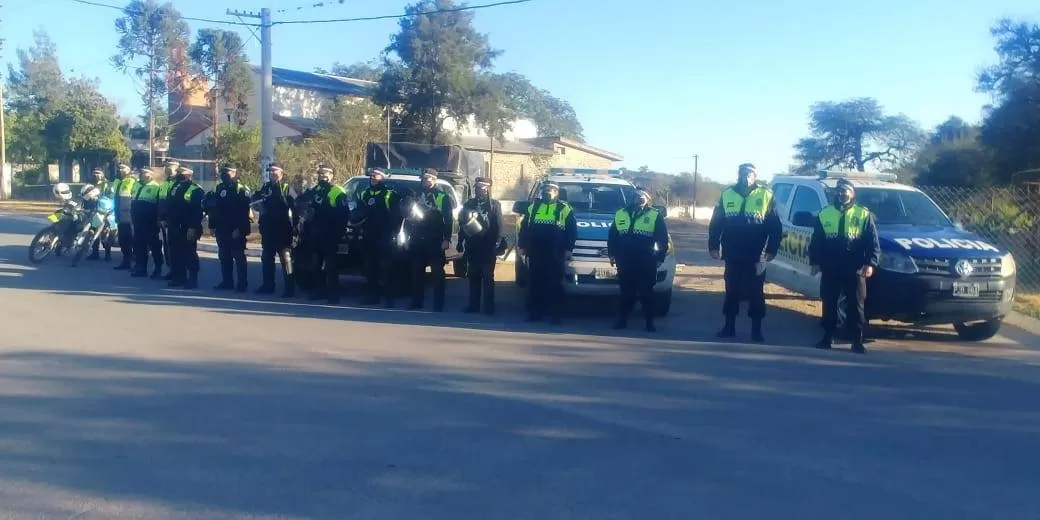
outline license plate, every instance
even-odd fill
[[[60,219],[60,218],[59,214],[52,214],[47,217],[48,221],[52,223],[57,223]]]
[[[953,282],[953,296],[964,298],[978,298],[980,295],[980,288],[979,284],[967,283],[961,283]]]
[[[598,280],[607,280],[616,279],[618,275],[617,270],[612,268],[595,268],[594,271],[594,278]]]

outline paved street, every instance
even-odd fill
[[[611,305],[577,301],[564,327],[522,324],[517,297],[506,280],[499,285],[500,317],[471,317],[459,313],[462,281],[450,281],[451,311],[443,314],[358,308],[349,297],[341,307],[214,293],[215,260],[204,259],[202,290],[186,293],[116,272],[103,262],[85,262],[76,270],[54,257],[38,267],[27,265],[26,245],[40,225],[20,217],[0,219],[0,518],[110,519],[309,518],[318,519],[923,519],[1036,519],[1040,504],[1040,343],[1030,327],[1007,326],[1001,336],[983,344],[957,343],[947,331],[887,329],[866,356],[804,348],[819,335],[807,303],[774,289],[766,330],[771,346],[710,341],[719,324],[718,270],[692,251],[703,238],[701,227],[677,225],[674,231],[688,266],[671,316],[661,322],[659,334],[611,331]],[[502,265],[500,279],[508,278],[513,266]]]

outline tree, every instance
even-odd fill
[[[149,136],[148,140],[149,164],[152,163],[156,138],[156,115],[162,108],[164,96],[173,88],[180,88],[184,84],[182,74],[187,71],[182,57],[176,53],[187,47],[188,27],[170,1],[160,5],[156,0],[131,0],[123,10],[123,16],[116,20],[115,28],[118,35],[117,52],[112,58],[113,65],[122,72],[131,74],[144,82],[141,92],[143,103],[149,119]]]
[[[116,107],[99,92],[95,82],[81,79],[68,82],[64,103],[46,123],[43,130],[43,135],[50,157],[56,157],[71,152],[101,150],[113,151],[119,160],[127,160],[130,156],[130,151],[119,129],[119,122],[116,116]]]
[[[927,144],[923,147],[910,168],[915,183],[925,185],[962,186],[982,186],[992,184],[993,180],[991,164],[992,160],[990,152],[984,147],[979,139],[979,128],[964,121],[958,117],[952,116],[936,127]]]
[[[803,173],[828,168],[846,168],[864,171],[868,165],[883,169],[898,167],[918,150],[923,140],[923,135],[917,124],[904,115],[887,116],[876,100],[871,98],[857,98],[840,102],[822,102],[812,105],[810,115],[810,137],[801,139],[795,146],[799,172]]]
[[[385,139],[385,129],[382,117],[382,110],[371,101],[342,98],[323,107],[320,130],[307,143],[311,158],[315,161],[329,164],[336,170],[338,179],[362,173],[364,169],[367,146],[369,142]]]
[[[56,46],[44,30],[40,29],[33,32],[34,44],[27,49],[17,49],[18,69],[8,64],[8,80],[6,93],[6,103],[11,111],[23,115],[34,113],[45,119],[54,113],[63,101],[65,78],[58,59]]]
[[[393,36],[384,53],[385,72],[381,76],[375,99],[380,106],[393,106],[392,122],[401,134],[414,141],[437,144],[447,141],[441,127],[448,116],[463,122],[471,115],[480,72],[488,70],[500,52],[491,48],[486,35],[477,32],[473,26],[473,11],[459,11],[453,0],[420,0],[406,8],[405,15],[399,22],[399,32]]]
[[[522,74],[512,72],[493,75],[493,79],[505,98],[506,107],[520,117],[531,119],[537,125],[539,137],[564,137],[584,142],[583,129],[572,106],[567,102],[553,96],[549,91],[537,88]]]
[[[222,137],[217,141],[211,135],[207,148],[211,155],[229,163],[237,166],[240,181],[255,190],[259,188],[261,176],[261,131],[258,125],[243,126],[235,125],[229,125],[223,132]]]
[[[231,108],[235,116],[234,120],[242,127],[248,114],[247,102],[252,91],[252,73],[245,54],[243,41],[237,33],[218,29],[200,29],[195,40],[189,48],[188,53],[193,65],[194,72],[209,83],[209,98],[211,109],[212,138],[219,141],[220,113],[221,101],[226,106]]]
[[[320,74],[327,74],[355,79],[378,82],[386,69],[382,63],[374,62],[357,62],[347,65],[338,62],[333,64],[330,70],[319,68],[315,71]]]

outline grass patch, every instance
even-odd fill
[[[1018,293],[1015,298],[1014,307],[1016,311],[1036,318],[1040,318],[1040,293]]]

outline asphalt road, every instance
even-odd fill
[[[1035,519],[1040,508],[1040,341],[1015,326],[986,344],[958,344],[941,330],[878,340],[866,356],[804,348],[817,335],[813,319],[772,301],[767,331],[773,345],[708,342],[718,323],[718,293],[681,291],[659,334],[609,331],[611,307],[576,301],[564,327],[522,324],[514,294],[502,284],[500,318],[469,317],[454,311],[439,314],[339,306],[169,290],[93,261],[75,269],[52,259],[37,268],[26,265],[26,245],[39,224],[3,217],[0,225],[0,518],[155,519],[263,518],[368,519],[922,519]],[[689,268],[683,287],[710,287],[712,273]],[[675,230],[685,248],[698,238],[697,228]],[[215,261],[206,259],[202,287],[214,285]],[[459,308],[460,282],[450,283]]]

